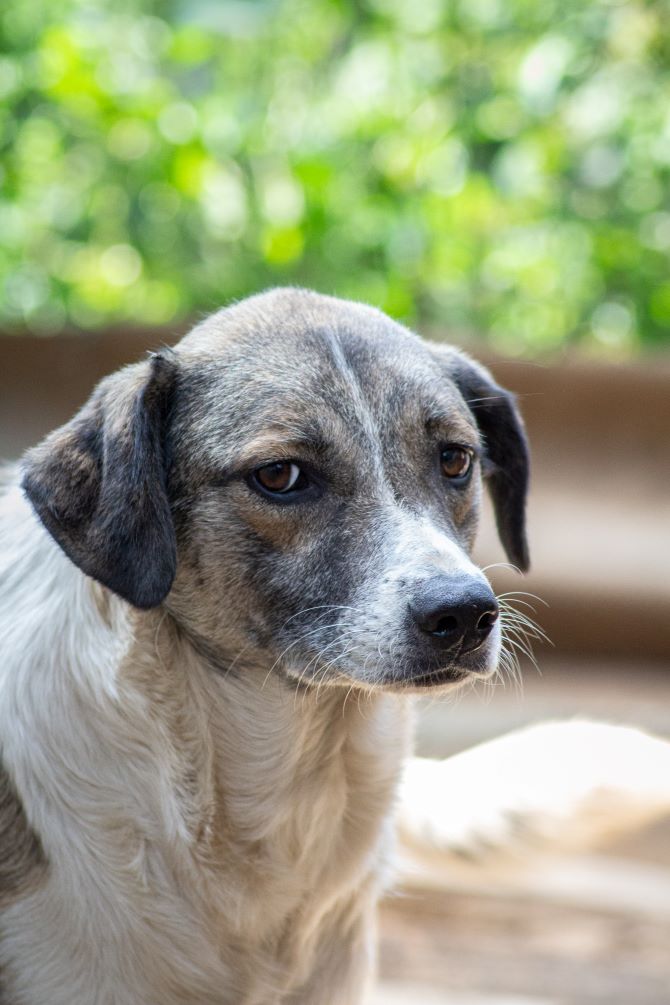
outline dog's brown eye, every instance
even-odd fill
[[[472,465],[472,455],[467,449],[457,446],[447,446],[441,452],[441,469],[444,476],[450,479],[463,481],[467,478],[471,471]]]
[[[292,462],[277,462],[269,464],[257,469],[254,473],[254,479],[261,488],[268,492],[276,494],[284,494],[302,488],[306,483],[306,479],[299,466]]]

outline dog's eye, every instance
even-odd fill
[[[465,448],[455,445],[448,445],[441,450],[440,461],[443,475],[451,480],[461,482],[465,482],[471,473],[473,460],[472,453]]]
[[[252,482],[265,492],[275,495],[284,495],[300,491],[308,486],[308,479],[299,466],[293,462],[285,461],[278,461],[261,467],[255,470],[252,475]]]

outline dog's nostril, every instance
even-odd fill
[[[409,604],[409,611],[416,628],[433,639],[436,645],[452,648],[461,645],[471,648],[482,644],[491,631],[498,617],[498,605],[489,585],[485,582],[470,578],[458,579],[444,575],[420,582]]]
[[[441,618],[436,622],[435,626],[430,632],[430,634],[443,637],[452,634],[457,631],[460,631],[460,624],[456,617],[450,616],[446,616]]]
[[[494,610],[490,610],[481,615],[476,625],[477,631],[490,631],[498,618],[498,612]]]

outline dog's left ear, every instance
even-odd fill
[[[488,459],[493,465],[487,479],[489,491],[493,503],[499,536],[509,559],[523,572],[529,569],[529,555],[526,537],[526,501],[529,478],[529,451],[523,423],[513,395],[496,384],[488,371],[457,350],[439,348],[440,357],[446,360],[450,377],[456,384],[474,416],[483,438]]]
[[[176,570],[176,540],[166,489],[165,435],[176,369],[171,353],[163,352],[145,362],[131,366],[101,381],[89,400],[70,422],[55,431],[25,456],[22,487],[47,530],[73,562],[86,573],[138,608],[146,609],[157,606],[169,592]]]

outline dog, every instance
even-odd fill
[[[0,739],[0,955],[5,1005],[355,1005],[364,999],[374,970],[374,906],[392,871],[396,809],[411,748],[412,697],[444,692],[497,673],[502,621],[494,591],[470,558],[484,483],[492,498],[500,538],[511,563],[526,569],[525,507],[529,464],[526,438],[515,400],[480,366],[454,347],[430,344],[375,309],[298,289],[277,289],[228,307],[197,325],[181,342],[103,380],[80,411],[8,472],[0,503]],[[409,830],[425,831],[425,821],[414,806]]]
[[[410,737],[409,696],[494,674],[500,646],[498,606],[490,585],[470,559],[484,474],[494,502],[501,538],[512,563],[527,566],[524,509],[528,477],[527,440],[513,399],[480,367],[455,349],[428,344],[375,309],[289,288],[250,298],[208,318],[175,346],[103,380],[79,414],[25,456],[20,482],[11,478],[2,500],[2,758],[3,908],[0,946],[7,1002],[56,1003],[354,1003],[362,999],[374,956],[374,910],[391,854],[393,808]]]

